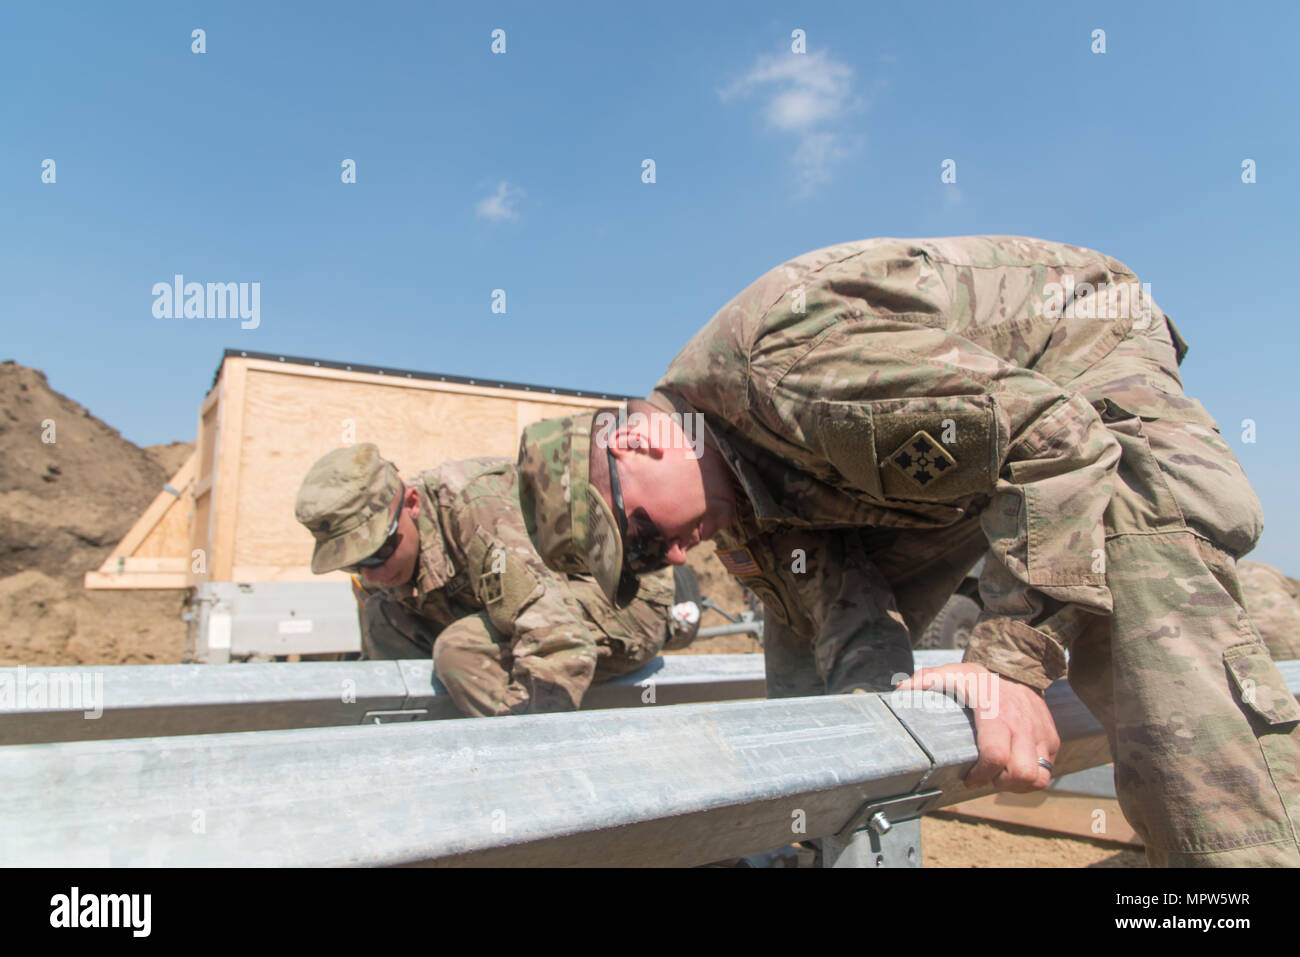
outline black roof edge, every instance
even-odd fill
[[[222,363],[218,367],[214,376],[212,387],[219,381],[222,366],[226,358],[250,358],[346,371],[391,376],[396,378],[446,382],[488,388],[499,388],[538,393],[622,402],[639,397],[619,394],[569,389],[539,385],[392,368],[258,352],[228,348],[223,351]]]

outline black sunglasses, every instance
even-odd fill
[[[401,540],[401,536],[398,531],[405,491],[404,485],[398,497],[397,508],[392,524],[388,530],[384,544],[372,555],[351,565],[345,567],[344,571],[356,571],[360,569],[376,568],[382,566],[392,556]]]
[[[607,445],[607,452],[611,494],[614,504],[615,517],[624,547],[624,570],[633,573],[647,573],[666,567],[667,563],[665,557],[668,547],[664,536],[641,508],[631,516],[636,525],[634,533],[629,534],[629,527],[615,458],[611,447]]]

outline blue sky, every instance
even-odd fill
[[[197,409],[225,347],[642,395],[693,332],[742,287],[782,260],[831,243],[867,237],[1013,232],[1102,249],[1133,266],[1191,343],[1183,379],[1217,418],[1265,504],[1267,531],[1255,556],[1300,576],[1300,521],[1291,500],[1299,472],[1296,271],[1300,187],[1294,5],[730,3],[520,4],[52,3],[4,6],[0,45],[0,355],[45,370],[51,383],[139,444],[194,438]],[[238,320],[155,319],[151,287],[179,272],[191,280],[261,282],[261,325],[242,330]],[[806,31],[807,54],[791,55],[791,30]],[[940,164],[957,160],[957,184],[940,183]],[[506,290],[506,315],[491,312],[492,289]],[[342,160],[356,160],[356,184],[340,182]],[[55,159],[56,183],[41,183],[43,159]],[[1257,182],[1241,183],[1241,162],[1255,160]],[[206,53],[191,52],[193,29],[206,30]],[[643,159],[656,161],[656,183],[641,182]],[[490,52],[495,28],[505,30],[506,53]],[[1256,442],[1241,441],[1245,418],[1256,421]],[[1090,52],[1097,28],[1105,30],[1106,53]]]

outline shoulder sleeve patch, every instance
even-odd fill
[[[467,551],[468,563],[467,571],[472,590],[496,627],[507,633],[512,632],[515,621],[523,608],[542,594],[544,587],[522,559],[497,539],[491,536],[480,526],[476,531]]]
[[[991,400],[982,396],[956,399],[930,399],[904,400],[900,408],[873,408],[876,454],[879,460],[881,485],[886,498],[932,502],[948,502],[971,495],[992,493],[995,485],[997,470],[995,421]],[[985,408],[972,408],[973,400]]]
[[[990,396],[973,396],[905,398],[859,402],[830,401],[817,404],[817,428],[826,460],[847,482],[876,499],[945,503],[973,494],[987,494],[993,490],[998,466],[995,410]]]

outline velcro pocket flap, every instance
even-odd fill
[[[1243,704],[1269,724],[1276,725],[1300,721],[1300,708],[1277,666],[1264,648],[1256,642],[1252,641],[1227,648],[1222,657]]]

